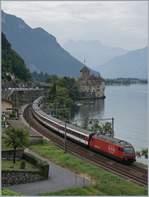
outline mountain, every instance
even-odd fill
[[[15,81],[17,79],[24,81],[31,79],[31,75],[29,70],[26,66],[23,59],[11,48],[11,45],[6,38],[6,37],[2,32],[2,79],[8,81],[12,80]]]
[[[108,46],[103,45],[100,41],[96,40],[89,41],[85,41],[79,40],[81,41],[69,41],[63,44],[63,47],[68,51],[75,57],[81,61],[85,58],[86,60],[87,65],[96,70],[97,70],[99,65],[103,65],[104,64],[116,56],[122,55],[128,52],[127,50],[120,48],[116,48]]]
[[[146,48],[139,49],[129,52],[124,55],[119,56],[114,58],[107,63],[101,66],[99,66],[99,70],[100,70],[102,76],[106,78],[115,78],[119,77],[134,78],[147,79],[148,72],[147,68],[148,62],[148,47],[144,47]]]
[[[80,74],[80,70],[84,65],[79,61],[72,56],[65,50],[61,47],[59,43],[57,42],[55,37],[44,30],[45,29],[39,28],[32,28],[28,25],[21,19],[13,15],[7,14],[3,12],[2,13],[2,29],[3,31],[6,35],[13,48],[22,56],[26,63],[31,69],[33,71],[35,70],[39,72],[39,71],[46,72],[50,74],[54,74],[70,76],[77,76]]]

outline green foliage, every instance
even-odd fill
[[[147,159],[148,157],[148,149],[142,149],[142,151],[141,151],[143,156]]]
[[[75,79],[67,77],[59,78],[57,78],[53,76],[51,80],[51,82],[49,90],[49,107],[54,110],[52,111],[55,113],[57,118],[64,119],[69,119],[71,114],[72,114],[72,110],[76,107],[75,102],[78,99],[79,95],[79,90],[76,82]]]
[[[23,194],[16,192],[15,192],[7,188],[8,189],[4,188],[2,190],[2,195],[5,196],[21,196]]]
[[[60,79],[59,78],[58,85],[59,85],[63,87],[66,87],[69,92],[70,97],[75,101],[78,100],[80,94],[79,93],[79,88],[77,83],[75,79],[73,78],[68,77],[64,77]]]
[[[49,98],[51,102],[54,102],[56,98],[56,83],[54,82],[51,86],[49,92]]]
[[[49,75],[47,80],[46,81],[46,82],[51,84],[55,82],[57,82],[58,78],[58,76],[56,75]]]
[[[46,192],[39,194],[42,196],[93,196],[93,193],[95,196],[95,194],[99,196],[100,194],[100,196],[104,196],[104,193],[100,192],[102,191],[97,191],[95,188],[91,187],[82,187],[80,188],[79,188],[75,189],[77,188],[66,189],[61,191],[55,192]]]
[[[104,135],[106,134],[111,135],[112,133],[112,126],[111,122],[103,122],[101,123],[100,121],[96,120],[88,120],[86,127],[87,129],[91,131],[98,132],[100,134]]]
[[[27,146],[25,145],[28,145],[29,141],[29,135],[27,131],[21,128],[12,128],[12,127],[7,129],[6,128],[4,137],[5,139],[5,143],[9,146],[11,146],[15,148]]]
[[[26,81],[31,79],[31,75],[29,70],[26,66],[23,59],[12,49],[10,44],[3,33],[2,34],[2,79],[4,80],[11,81],[13,76],[15,79],[19,79],[23,81]]]
[[[149,149],[145,148],[140,151],[136,151],[136,156],[138,157],[142,157],[142,156],[146,158],[147,160],[148,158],[148,150]]]
[[[13,147],[14,151],[14,155],[13,160],[15,164],[15,156],[16,148],[21,147],[27,146],[29,143],[29,135],[28,131],[25,130],[21,128],[9,128],[5,130],[4,136],[4,140],[7,146]]]

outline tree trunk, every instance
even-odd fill
[[[14,151],[13,158],[13,162],[15,165],[16,159],[16,147],[14,147]]]

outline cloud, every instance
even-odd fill
[[[147,12],[147,2],[136,1],[110,2],[111,1],[105,2],[101,1],[97,2],[81,1],[65,2],[51,1],[45,1],[33,2],[25,1],[21,2],[17,1],[2,1],[2,9],[7,12],[16,15],[21,18],[32,27],[36,27],[40,26],[47,30],[50,33],[57,37],[57,38],[61,43],[70,39],[73,40],[99,40],[106,44],[116,46],[133,49],[142,47],[147,44],[147,19],[148,21]]]

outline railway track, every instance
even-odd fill
[[[134,165],[130,165],[130,166],[122,164],[103,156],[88,149],[67,139],[67,144],[66,149],[67,147],[67,152],[71,153],[81,158],[85,159],[89,161],[97,166],[101,167],[106,170],[114,173],[126,179],[134,182],[142,186],[147,186],[148,182],[148,173],[147,169],[144,169],[140,167]],[[28,106],[25,110],[23,115],[27,122],[29,122],[31,126],[44,136],[49,139],[62,149],[64,149],[64,139],[60,136],[51,131],[44,126],[40,123],[33,117],[32,112],[31,106]]]

